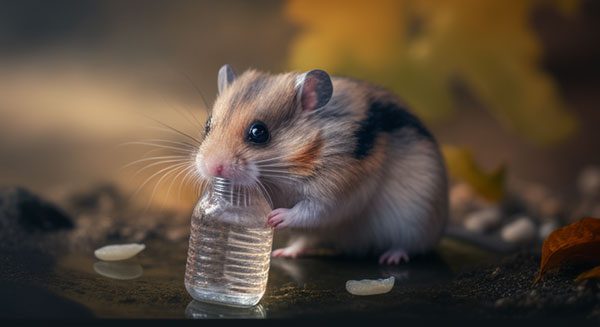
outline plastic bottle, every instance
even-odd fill
[[[253,306],[259,302],[265,291],[268,277],[273,231],[266,223],[266,218],[272,207],[258,187],[245,187],[233,185],[228,179],[216,178],[196,205],[192,216],[191,228],[185,277],[185,288],[195,300],[241,307]]]

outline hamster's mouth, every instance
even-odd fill
[[[255,165],[238,163],[228,163],[224,164],[220,163],[216,164],[211,162],[207,164],[203,157],[199,155],[196,159],[195,165],[197,173],[199,174],[201,178],[206,180],[218,177],[221,178],[225,178],[238,185],[247,186],[255,185],[258,181],[259,173]]]

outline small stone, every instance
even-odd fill
[[[497,308],[506,306],[509,302],[509,299],[507,298],[501,298],[497,300],[496,299],[494,306],[497,307]]]
[[[503,227],[501,231],[501,235],[502,239],[508,242],[513,243],[525,243],[531,241],[535,237],[536,233],[536,229],[534,224],[530,218],[525,216],[521,216],[512,222]]]
[[[102,185],[97,185],[90,189],[79,192],[71,198],[70,202],[78,209],[90,212],[104,213],[108,213],[123,205],[123,197],[117,186],[110,184],[100,184]]]
[[[20,227],[28,232],[45,231],[52,231],[64,229],[69,229],[73,227],[73,223],[63,210],[39,198],[35,195],[24,189],[16,187],[4,188],[0,189],[0,227],[10,224],[18,224]]]
[[[475,194],[472,189],[468,184],[464,183],[458,183],[451,188],[449,195],[450,207],[462,207],[469,204],[475,198]]]
[[[499,208],[495,207],[492,207],[484,209],[472,213],[465,219],[464,226],[467,230],[475,232],[483,233],[493,228],[499,224],[501,220],[501,214]]]
[[[551,220],[544,222],[540,227],[538,232],[538,236],[541,240],[545,240],[551,233],[559,227],[557,222],[555,221],[557,220]]]
[[[502,268],[498,267],[491,273],[491,277],[495,277],[500,273],[501,269]]]
[[[0,249],[18,250],[33,250],[45,252],[50,251],[57,245],[64,243],[63,233],[72,229],[75,226],[69,216],[60,208],[42,199],[30,192],[22,188],[16,187],[0,188]]]
[[[138,230],[140,231],[136,231],[132,236],[132,240],[138,242],[143,241],[147,236],[147,231],[143,230]]]
[[[586,196],[592,196],[600,193],[600,166],[589,166],[583,169],[578,178],[577,184],[580,192]]]
[[[166,232],[165,236],[167,240],[172,241],[174,242],[179,241],[186,239],[189,235],[189,227],[185,226],[186,227],[181,227],[171,228]]]

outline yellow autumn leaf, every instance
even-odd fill
[[[312,0],[291,0],[286,7],[286,16],[301,29],[292,45],[289,61],[290,68],[301,70],[321,68],[336,74],[349,75],[377,82],[395,90],[426,122],[448,118],[456,110],[452,85],[459,81],[473,93],[504,127],[538,144],[550,144],[563,140],[573,132],[577,125],[576,118],[568,111],[555,82],[541,67],[542,46],[530,23],[530,15],[535,6],[550,5],[571,16],[576,11],[578,2],[559,0],[545,2],[537,0],[511,1],[449,0],[444,1],[422,0],[381,0],[377,1],[341,0],[322,1]]]
[[[505,183],[506,169],[504,165],[491,172],[484,171],[477,163],[474,158],[472,153],[468,149],[451,146],[442,146],[442,150],[450,176],[454,178],[465,182],[471,186],[479,195],[488,200],[495,202],[501,200],[504,195],[505,188],[504,187]]]

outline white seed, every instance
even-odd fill
[[[535,237],[536,233],[536,229],[534,223],[527,217],[523,216],[510,223],[503,227],[501,231],[501,235],[502,239],[508,242],[515,243],[524,243],[530,241]]]
[[[468,215],[464,222],[465,228],[470,231],[482,233],[487,231],[498,225],[501,219],[501,214],[499,208],[494,207],[479,210]]]
[[[386,279],[368,280],[370,279],[356,280],[348,280],[346,283],[346,288],[348,292],[354,295],[362,295],[360,296],[368,295],[383,294],[389,292],[394,286],[395,279],[393,276]]]
[[[131,244],[114,245],[110,245],[97,249],[94,253],[97,258],[101,260],[108,261],[112,261],[125,260],[131,258],[139,253],[146,248],[144,244],[131,243]]]

